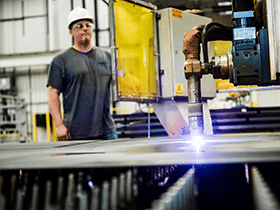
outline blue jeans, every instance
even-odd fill
[[[101,139],[105,140],[109,140],[118,139],[118,136],[116,130],[112,130],[114,131],[111,131],[102,135],[101,134]]]

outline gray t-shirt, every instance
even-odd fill
[[[47,86],[51,86],[59,91],[63,94],[64,122],[70,133],[72,138],[79,139],[99,136],[116,129],[112,118],[110,114],[110,86],[112,78],[111,65],[111,57],[109,53],[99,48],[96,48],[87,53],[82,53],[72,48],[70,48],[58,54],[53,60],[49,69],[49,76]]]

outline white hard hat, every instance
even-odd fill
[[[80,7],[77,7],[71,11],[68,16],[68,26],[69,30],[71,25],[73,25],[71,24],[78,21],[79,20],[83,20],[85,19],[91,21],[93,24],[94,22],[94,20],[89,11],[85,9]]]

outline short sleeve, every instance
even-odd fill
[[[48,78],[47,87],[50,86],[62,92],[64,88],[63,75],[63,70],[60,66],[56,64],[55,59],[51,64],[49,68]]]

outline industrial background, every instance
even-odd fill
[[[158,73],[161,77],[161,95],[163,99],[161,104],[148,100],[131,100],[125,97],[126,92],[120,94],[122,100],[112,100],[111,111],[116,124],[119,140],[106,142],[94,140],[85,142],[57,142],[51,117],[49,113],[47,88],[48,68],[54,56],[62,50],[71,47],[73,41],[67,26],[67,17],[70,11],[78,6],[88,9],[94,17],[92,45],[111,51],[113,47],[110,17],[109,0],[0,0],[0,209],[129,209],[134,210],[151,209],[155,210],[170,209],[251,209],[280,209],[279,172],[275,169],[279,168],[280,152],[279,140],[280,122],[280,85],[266,86],[249,85],[235,86],[227,80],[214,79],[212,75],[203,75],[201,84],[203,115],[205,138],[205,144],[191,141],[189,132],[182,138],[174,138],[176,132],[182,134],[182,127],[174,128],[178,124],[184,124],[188,107],[186,102],[187,94],[186,80],[183,74],[184,66],[180,64],[185,59],[182,51],[183,33],[199,23],[207,24],[213,21],[229,27],[236,27],[232,22],[232,2],[225,0],[145,0],[145,5],[156,5],[160,15],[158,27],[159,49],[162,63]],[[208,42],[210,64],[221,61],[216,58],[232,49],[232,41],[221,41]],[[269,20],[276,35],[275,44],[270,46],[272,67],[278,69],[277,74],[279,83],[280,31],[277,22]],[[265,0],[272,10],[272,19],[279,17],[280,2],[276,0]],[[184,25],[169,17],[172,8],[184,13]],[[165,47],[171,49],[163,53]],[[138,4],[139,0],[130,0]],[[167,71],[171,65],[171,72]]]
[[[23,127],[26,128],[24,140],[29,142],[33,141],[33,121],[35,114],[39,120],[36,134],[38,141],[48,141],[45,125],[45,119],[44,115],[49,112],[47,100],[48,100],[46,84],[47,76],[47,70],[52,58],[60,51],[72,45],[71,37],[67,28],[67,16],[70,10],[78,6],[85,7],[93,14],[96,21],[94,28],[94,35],[92,39],[93,44],[109,50],[111,45],[110,41],[109,20],[108,2],[100,0],[88,0],[80,1],[76,0],[44,1],[34,1],[30,0],[22,1],[17,0],[9,1],[1,0],[0,3],[0,38],[1,48],[0,46],[1,97],[12,96],[24,101],[22,107],[26,113],[26,121]],[[167,1],[148,0],[146,1],[157,6],[159,10],[170,7],[188,11],[199,15],[208,17],[215,21],[227,26],[232,26],[231,13],[231,1],[207,0],[208,1],[199,0],[185,1],[181,0]],[[229,108],[241,105],[247,106],[272,107],[279,105],[278,90],[270,90],[268,95],[265,91],[258,91],[257,94],[253,93],[249,96],[247,92],[240,97],[238,93],[230,94],[218,94],[216,98],[209,100],[209,109],[224,108]],[[144,111],[148,112],[146,104],[130,102],[128,103],[118,102],[112,105],[118,113],[122,114],[127,113],[131,114],[135,112]],[[14,132],[11,126],[2,125],[1,130],[1,140],[4,141],[4,137]],[[4,98],[1,98],[1,105],[7,103]],[[222,89],[224,84],[222,81],[220,85]]]

